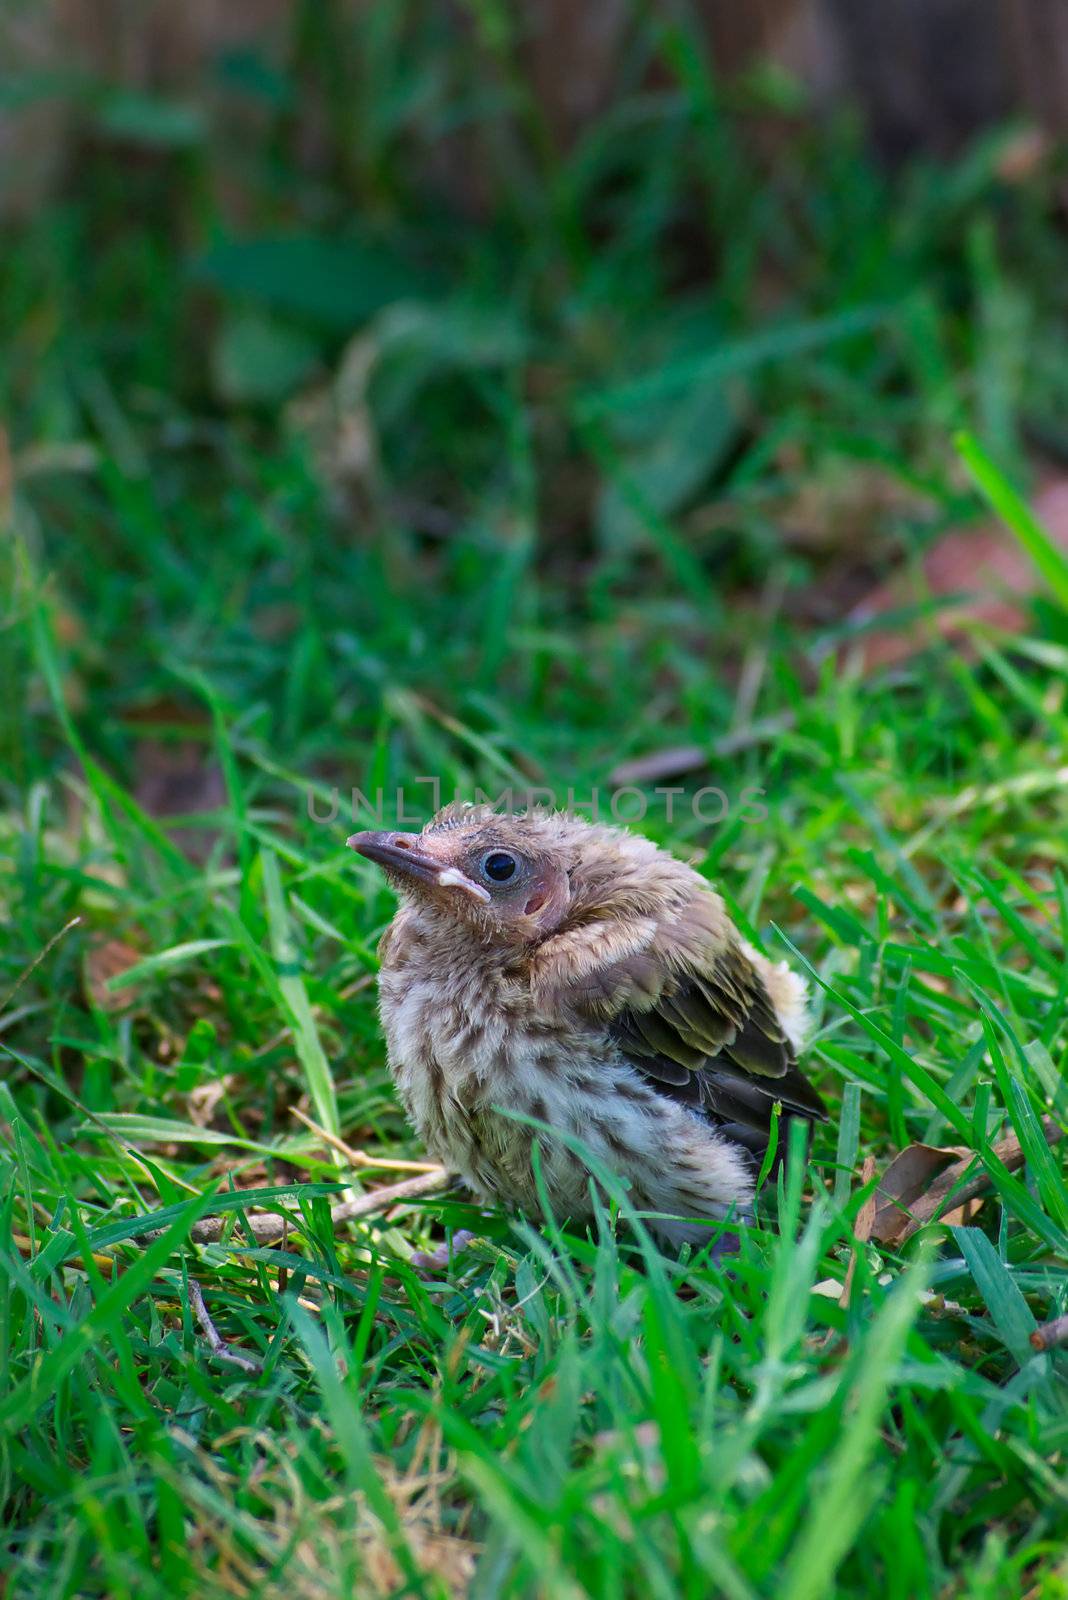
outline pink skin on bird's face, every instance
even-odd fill
[[[567,872],[560,863],[539,859],[509,839],[506,824],[498,830],[454,828],[436,833],[411,834],[389,831],[356,833],[346,841],[348,846],[383,868],[394,887],[407,897],[435,906],[447,915],[475,923],[522,942],[545,934],[560,922],[569,901]],[[505,857],[515,865],[507,881],[494,881],[486,867],[496,857]]]

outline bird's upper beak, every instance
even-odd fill
[[[421,836],[387,831],[365,831],[350,836],[345,843],[360,854],[393,872],[444,888],[455,888],[482,902],[490,902],[489,892],[455,867],[442,862],[425,849]]]

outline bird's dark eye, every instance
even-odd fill
[[[504,883],[513,877],[517,869],[518,864],[515,857],[504,851],[495,851],[487,854],[482,860],[481,869],[484,876],[491,881],[497,883]]]

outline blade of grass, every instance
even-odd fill
[[[816,1600],[829,1593],[838,1566],[879,1489],[879,1479],[872,1471],[872,1459],[880,1439],[879,1422],[896,1366],[917,1313],[928,1269],[921,1259],[892,1291],[864,1346],[863,1357],[855,1362],[854,1391],[843,1434],[827,1465],[826,1474],[787,1566],[779,1593],[783,1600]]]
[[[955,436],[958,452],[981,493],[1018,542],[1060,605],[1068,610],[1068,558],[1055,544],[1035,514],[973,436],[964,431]]]
[[[27,1378],[0,1400],[0,1427],[14,1429],[22,1426],[53,1398],[57,1385],[85,1356],[147,1287],[159,1269],[198,1219],[209,1211],[217,1195],[213,1185],[178,1210],[178,1214],[162,1234],[100,1296],[89,1311],[40,1362]],[[0,1274],[5,1271],[6,1261],[0,1255]]]
[[[298,960],[297,950],[283,890],[277,859],[272,851],[262,850],[259,857],[264,889],[264,899],[275,966],[277,993],[293,1029],[294,1042],[319,1124],[328,1132],[340,1139],[341,1129],[336,1093],[330,1068],[318,1034]],[[336,1163],[343,1164],[344,1158],[334,1151]]]

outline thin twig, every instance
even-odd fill
[[[385,1210],[395,1203],[429,1193],[445,1185],[449,1176],[447,1169],[437,1166],[395,1184],[382,1187],[331,1208],[331,1221],[336,1226]],[[273,1242],[283,1237],[287,1227],[300,1227],[300,1218],[280,1213],[252,1213],[247,1218],[248,1227],[258,1245]],[[208,1216],[195,1223],[191,1231],[192,1241],[199,1243],[215,1243],[222,1237],[227,1218],[220,1216]]]
[[[59,941],[73,928],[81,923],[81,915],[76,915],[51,937],[29,964],[24,968],[8,991],[0,999],[0,1012],[4,1011],[23,983],[46,958]]]
[[[196,1279],[188,1279],[190,1302],[202,1331],[213,1353],[221,1359],[229,1362],[249,1372],[258,1373],[262,1370],[261,1364],[256,1360],[232,1350],[221,1336],[208,1313],[201,1288]]]
[[[1037,1351],[1047,1351],[1068,1343],[1068,1314],[1036,1327],[1030,1336],[1030,1343]]]
[[[370,1168],[425,1173],[438,1170],[436,1164],[389,1157],[375,1157],[352,1147],[339,1137],[317,1123],[297,1106],[291,1106],[291,1112],[295,1117],[326,1144],[346,1158],[354,1169],[360,1170]]]
[[[445,1167],[437,1166],[428,1172],[424,1172],[395,1184],[383,1187],[333,1207],[331,1211],[331,1218],[335,1225],[357,1219],[388,1208],[395,1203],[430,1193],[444,1186],[451,1175]]]
[[[792,730],[796,723],[796,714],[790,710],[739,726],[703,745],[685,745],[657,751],[619,764],[610,772],[608,781],[615,786],[640,785],[654,782],[661,778],[682,775],[707,768],[713,759],[723,759]]]

